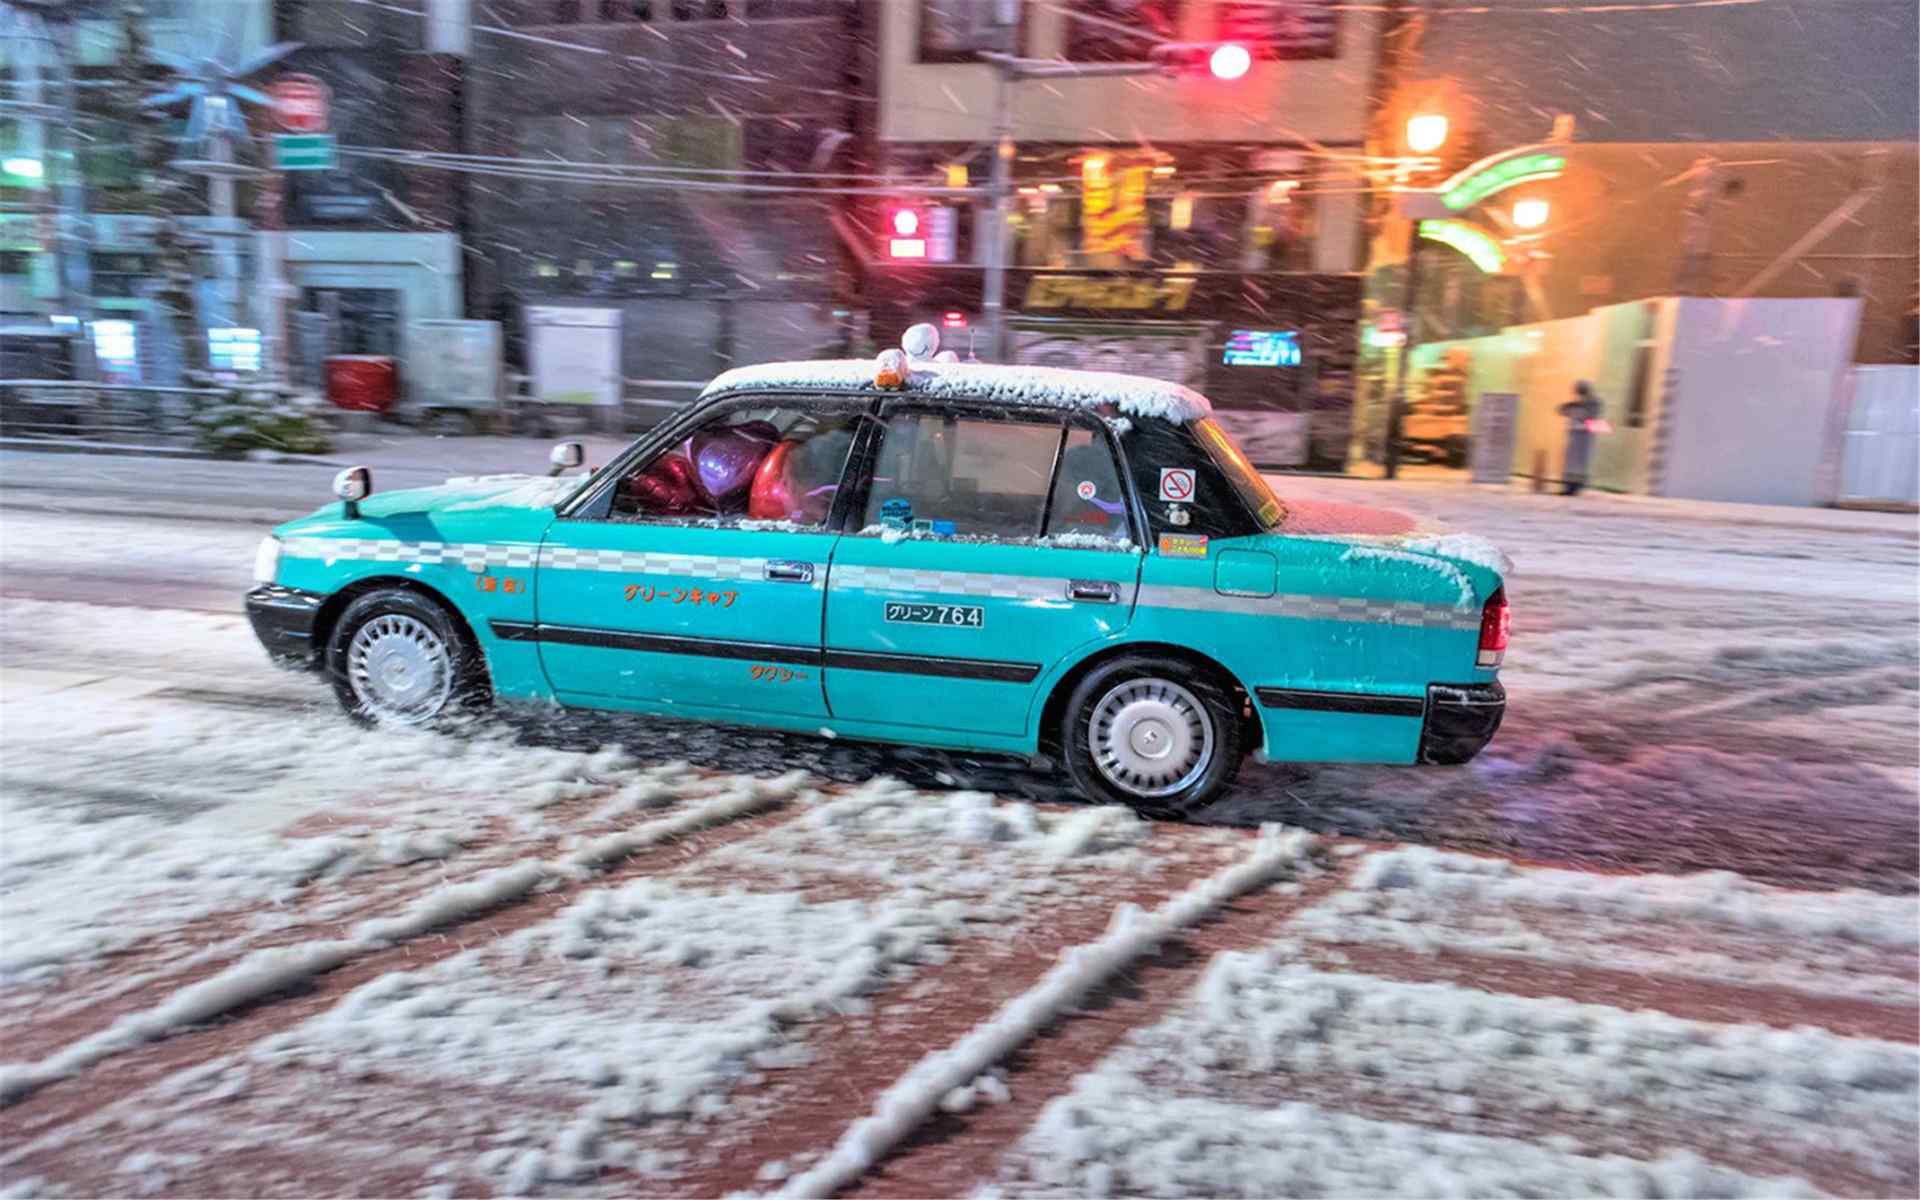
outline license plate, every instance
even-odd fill
[[[903,603],[887,602],[884,607],[884,619],[889,622],[980,628],[984,626],[984,611],[981,606]]]

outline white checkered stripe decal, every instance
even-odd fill
[[[292,557],[398,563],[458,564],[476,571],[486,568],[531,568],[538,564],[550,568],[631,574],[680,576],[722,581],[762,580],[768,559],[576,548],[568,547],[466,543],[411,542],[388,539],[332,538],[298,538],[285,541],[282,553]],[[826,567],[815,563],[813,586],[819,589]]]
[[[1284,593],[1266,597],[1227,596],[1205,587],[1149,586],[1140,589],[1139,603],[1147,606],[1286,617],[1291,618],[1476,631],[1480,628],[1479,612],[1447,605],[1410,601],[1391,601],[1366,598]]]
[[[290,557],[336,560],[458,565],[477,571],[488,567],[533,568],[538,547],[531,545],[499,545],[480,543],[410,542],[390,539],[337,538],[292,538],[283,543],[282,553]]]
[[[918,592],[1002,599],[1042,599],[1067,600],[1068,579],[984,573],[847,565],[833,567],[829,583],[833,591],[860,589],[872,591]]]
[[[769,560],[761,558],[697,555],[546,546],[541,549],[541,567],[635,574],[693,576],[726,581],[761,580]],[[816,583],[825,572],[824,564],[814,564]]]

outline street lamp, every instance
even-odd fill
[[[1408,148],[1417,154],[1428,154],[1438,150],[1446,142],[1450,127],[1448,118],[1444,114],[1424,113],[1411,116],[1406,123],[1405,137]]]
[[[1511,220],[1517,228],[1529,230],[1538,229],[1546,223],[1550,215],[1550,204],[1548,200],[1536,197],[1518,200],[1513,205],[1511,211]]]

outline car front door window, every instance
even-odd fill
[[[614,491],[610,514],[613,520],[694,523],[719,527],[817,529],[825,527],[852,442],[858,414],[849,410],[824,411],[801,405],[737,409],[715,418],[624,476]]]

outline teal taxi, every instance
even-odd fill
[[[1497,676],[1509,633],[1502,557],[1483,541],[1306,519],[1270,488],[1193,390],[1153,379],[1105,373],[917,360],[891,350],[877,360],[780,363],[725,372],[680,414],[589,474],[562,473],[581,464],[577,442],[554,448],[555,475],[450,480],[444,487],[377,493],[366,467],[340,472],[336,502],[276,529],[261,545],[246,611],[276,661],[325,673],[349,716],[370,724],[420,725],[496,701],[618,711],[1023,756],[1064,769],[1081,794],[1165,815],[1189,812],[1218,796],[1250,753],[1262,761],[1458,764],[1474,756],[1496,732],[1506,700]]]

